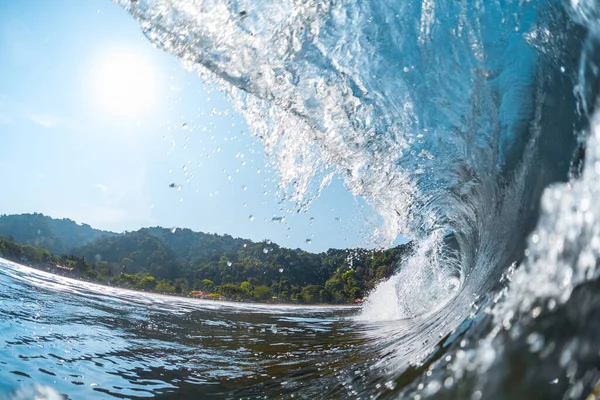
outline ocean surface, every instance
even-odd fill
[[[310,388],[313,381],[321,379],[337,382],[336,374],[347,359],[360,360],[361,347],[370,340],[358,332],[369,329],[350,318],[357,312],[357,307],[312,307],[257,305],[182,298],[116,289],[62,277],[0,259],[0,394],[14,393],[7,398],[33,398],[28,394],[39,385],[74,399],[107,398],[212,398],[270,396],[295,392],[301,387]]]
[[[600,201],[600,115],[597,110],[600,81],[600,4],[595,0],[361,0],[327,1],[261,0],[117,0],[158,51],[170,52],[204,81],[227,93],[235,109],[244,115],[280,177],[280,195],[301,211],[338,175],[350,193],[365,199],[379,217],[369,240],[384,248],[401,235],[417,243],[416,251],[389,280],[378,285],[361,308],[274,307],[192,301],[120,291],[47,276],[3,261],[1,271],[0,390],[11,398],[28,398],[17,391],[54,390],[74,398],[155,396],[186,398],[303,398],[600,399]]]

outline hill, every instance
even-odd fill
[[[56,219],[37,213],[32,214],[10,215],[0,215],[0,236],[9,237],[13,238],[18,242],[44,248],[55,254],[69,253],[73,249],[84,245],[99,238],[109,236],[117,236],[118,234],[111,232],[97,230],[86,224],[79,224],[69,219]]]
[[[81,276],[126,287],[167,292],[186,293],[190,290],[214,291],[233,299],[249,299],[263,301],[276,297],[278,301],[293,302],[317,302],[340,303],[351,302],[364,296],[381,280],[392,275],[401,261],[411,250],[411,245],[403,245],[385,250],[352,249],[340,250],[333,249],[317,254],[298,249],[287,249],[269,241],[255,242],[226,235],[211,234],[183,229],[171,230],[159,227],[143,228],[137,231],[120,234],[95,230],[87,225],[80,225],[68,220],[57,220],[38,214],[0,217],[0,235],[11,236],[17,242],[46,249],[55,255],[64,253],[55,249],[71,249],[57,261],[72,268]]]

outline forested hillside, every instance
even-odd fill
[[[0,236],[11,238],[20,243],[27,244],[44,248],[55,254],[67,253],[76,247],[80,247],[87,243],[102,237],[109,236],[116,236],[116,233],[94,229],[85,224],[80,225],[73,221],[68,219],[54,219],[38,213],[32,214],[10,215],[0,215]]]
[[[89,279],[139,289],[183,293],[193,290],[218,293],[232,299],[244,299],[261,301],[339,303],[351,302],[364,296],[381,280],[392,275],[401,261],[410,251],[410,245],[403,245],[386,250],[367,250],[363,249],[331,250],[317,254],[301,250],[283,248],[269,241],[255,242],[226,235],[209,234],[183,229],[146,228],[122,234],[97,231],[86,225],[78,225],[73,222],[61,223],[69,229],[55,229],[56,220],[36,214],[32,216],[15,216],[0,218],[11,221],[0,233],[21,243],[32,244],[48,250],[56,256],[52,259],[74,268],[74,272]],[[68,255],[57,257],[62,251],[55,251],[78,242],[79,246],[71,248]],[[11,241],[3,240],[4,248]],[[18,217],[25,226],[20,226]]]

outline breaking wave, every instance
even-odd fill
[[[398,268],[398,273],[371,293],[358,320],[366,324],[400,320],[382,347],[386,371],[404,372],[409,364],[422,365],[447,335],[470,334],[485,343],[463,352],[447,368],[457,377],[500,362],[499,351],[490,352],[505,329],[514,341],[541,314],[568,302],[577,286],[596,279],[600,251],[599,212],[596,200],[600,169],[600,123],[594,116],[599,81],[600,7],[594,0],[544,1],[419,0],[401,2],[386,0],[307,1],[185,0],[118,0],[139,23],[145,35],[158,47],[175,55],[207,81],[216,82],[246,119],[279,171],[281,192],[299,208],[307,207],[336,174],[342,177],[348,191],[367,200],[381,218],[373,237],[378,246],[390,245],[400,234],[418,243],[412,257]],[[486,325],[473,333],[473,320],[493,321]],[[433,396],[442,385],[430,389],[413,389]]]

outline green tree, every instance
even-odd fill
[[[315,303],[323,301],[322,297],[322,293],[324,289],[321,285],[310,285],[303,288],[302,289],[300,298],[303,303]]]
[[[266,285],[255,286],[253,293],[254,299],[259,301],[263,301],[270,300],[272,296],[271,291]]]
[[[238,300],[239,299],[244,295],[244,293],[240,287],[233,283],[226,283],[220,286],[221,294],[230,299]]]
[[[155,288],[157,285],[156,278],[150,275],[146,275],[140,279],[139,283],[135,286],[141,289],[148,290],[156,289]]]
[[[175,291],[177,293],[187,293],[188,291],[188,281],[184,278],[177,278],[174,283]]]
[[[212,280],[208,279],[203,279],[202,282],[202,289],[205,291],[209,292],[213,290],[214,288],[214,284]]]
[[[240,288],[241,290],[247,298],[251,298],[253,294],[254,289],[254,285],[247,281],[245,281],[240,284]]]
[[[167,293],[174,293],[175,291],[175,287],[170,284],[167,280],[163,279],[159,281],[155,288],[156,292]]]

